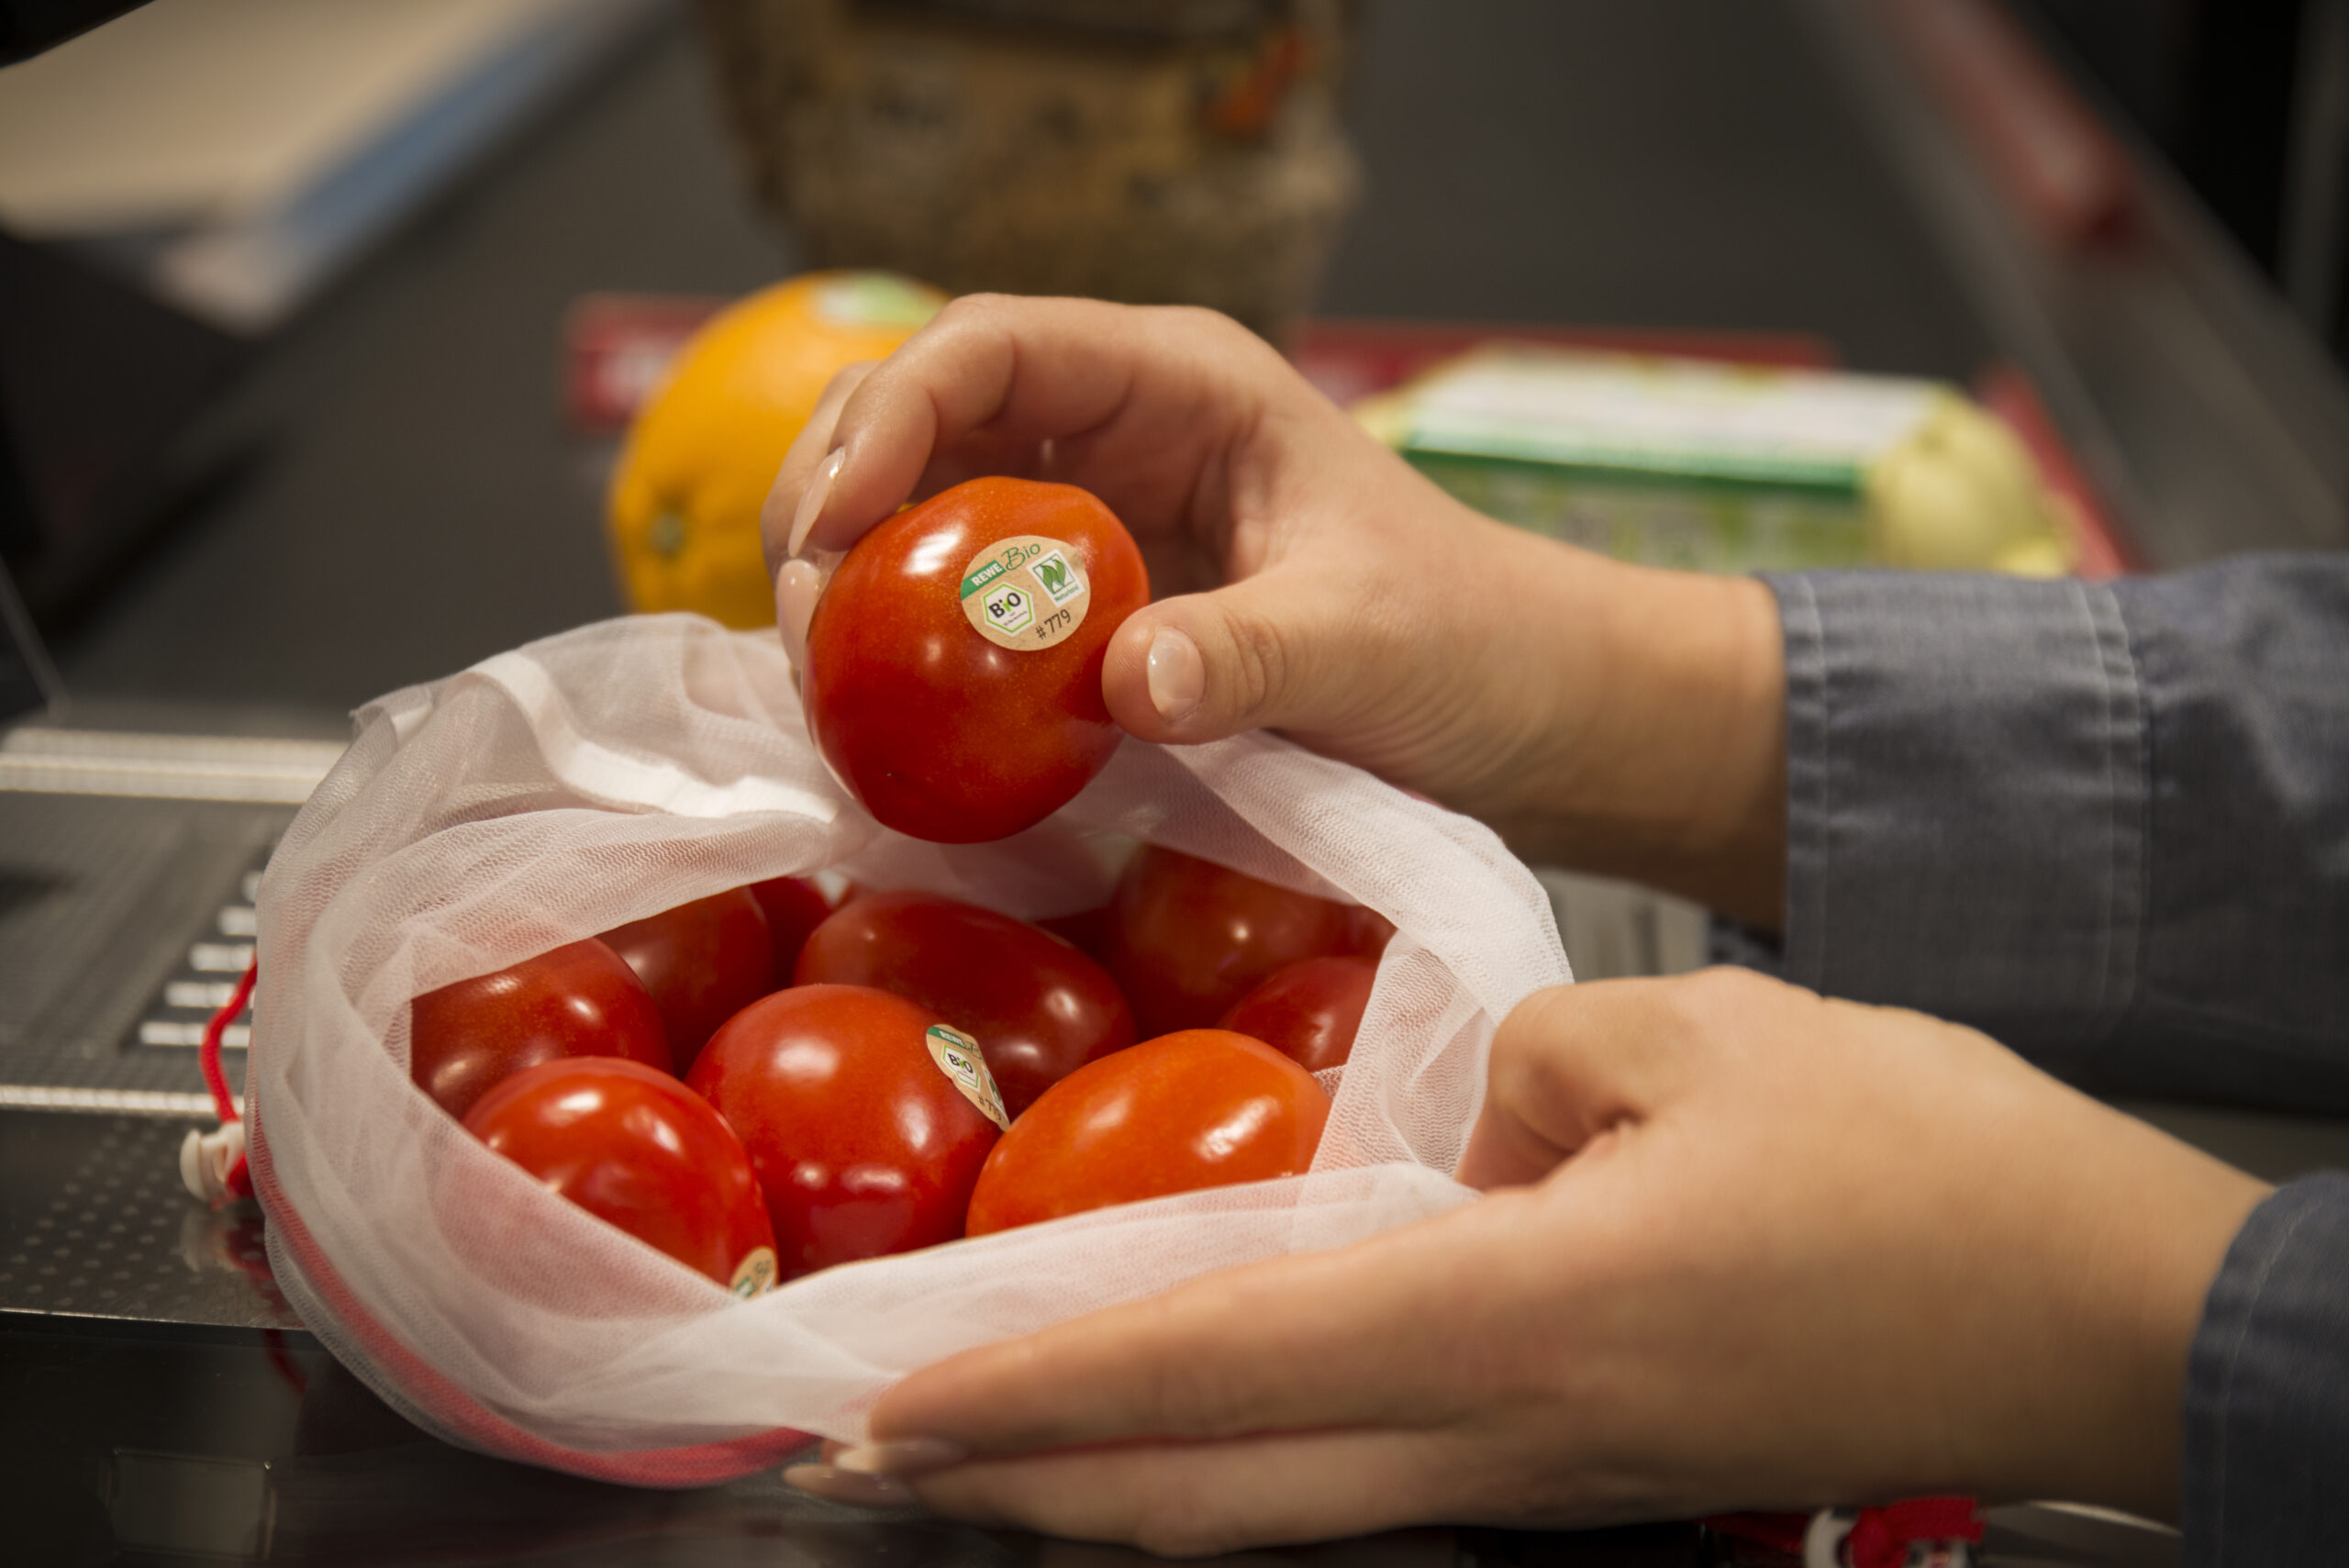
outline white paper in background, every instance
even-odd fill
[[[1668,466],[1689,460],[1733,460],[1856,472],[1916,430],[1942,389],[1923,381],[1800,369],[1732,366],[1686,360],[1512,345],[1486,350],[1434,374],[1408,393],[1408,445],[1425,450],[1575,462],[1642,460]]]
[[[663,8],[665,0],[154,0],[43,55],[0,72],[0,223],[28,239],[103,241],[146,258],[155,291],[221,326],[253,330],[279,319],[340,265]]]

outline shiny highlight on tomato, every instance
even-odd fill
[[[1196,1029],[1151,1040],[1080,1069],[1045,1093],[995,1146],[970,1201],[967,1233],[976,1236],[1102,1207],[1208,1187],[1299,1174],[1309,1167],[1330,1113],[1330,1098],[1308,1071],[1257,1040],[1224,1030]]]

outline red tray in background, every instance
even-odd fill
[[[617,435],[624,431],[638,409],[654,392],[672,360],[701,325],[729,302],[709,296],[596,293],[577,296],[566,312],[563,323],[562,396],[566,415],[574,430],[592,435]]]
[[[1293,334],[1288,355],[1315,384],[1339,403],[1393,387],[1437,362],[1496,339],[1557,346],[1697,358],[1757,365],[1828,369],[1837,361],[1831,347],[1818,339],[1795,334],[1712,333],[1472,323],[1426,323],[1378,320],[1308,319]],[[616,434],[623,430],[683,343],[727,301],[705,296],[591,294],[575,300],[564,322],[564,402],[569,419],[583,434]]]
[[[2076,575],[2099,582],[2145,567],[2142,553],[2087,479],[2025,373],[2009,364],[1995,363],[1978,376],[1974,391],[1979,401],[2011,428],[2038,462],[2043,483],[2062,502],[2063,521],[2070,532]]]
[[[1702,332],[1508,324],[1317,318],[1302,322],[1291,335],[1288,355],[1313,384],[1340,404],[1392,388],[1430,367],[1486,342],[1500,339],[1563,347],[1692,358],[1742,364],[1803,369],[1833,369],[1838,360],[1832,346],[1815,337],[1787,333]],[[595,293],[576,300],[565,320],[563,397],[571,425],[584,435],[617,436],[658,384],[668,362],[698,326],[727,302],[709,297]],[[2101,579],[2142,564],[2126,534],[2093,490],[2026,377],[2010,366],[1994,365],[1980,377],[1975,390],[1984,404],[2009,424],[2038,460],[2050,489],[2063,498],[2081,576]]]

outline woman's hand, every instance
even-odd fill
[[[1147,741],[1199,742],[1266,727],[1487,820],[1527,854],[1649,879],[1760,924],[1776,924],[1783,872],[1782,664],[1775,605],[1757,584],[1626,567],[1492,523],[1453,502],[1314,390],[1268,345],[1224,317],[1197,310],[976,295],[955,302],[885,361],[842,373],[785,461],[766,509],[766,538],[786,645],[797,657],[822,580],[814,556],[844,550],[900,504],[988,472],[1076,484],[1102,497],[1141,543],[1160,601],[1128,621],[1109,646],[1104,694],[1119,723]]]
[[[1489,1098],[1459,1173],[1490,1195],[1445,1216],[1348,1249],[1231,1270],[1155,1298],[957,1356],[904,1379],[873,1410],[871,1444],[792,1479],[849,1501],[919,1501],[945,1514],[1186,1555],[1434,1521],[1560,1525],[1861,1502],[1922,1494],[2076,1497],[2160,1515],[2173,1508],[2186,1357],[2208,1287],[2261,1184],[2047,1078],[1981,1035],[1913,1014],[1833,1002],[1757,977],[1728,971],[1537,993],[1508,1019],[1495,1045]]]

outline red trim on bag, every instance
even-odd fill
[[[1975,1497],[1958,1496],[1913,1498],[1858,1509],[1838,1556],[1850,1568],[1901,1568],[1909,1559],[1912,1545],[1954,1542],[1979,1545],[1986,1534]],[[1705,1517],[1698,1522],[1720,1533],[1799,1559],[1804,1556],[1811,1514],[1745,1512]]]
[[[261,1330],[264,1353],[281,1378],[288,1385],[297,1397],[306,1395],[308,1384],[307,1375],[295,1360],[287,1348],[284,1334],[282,1330],[273,1328]],[[263,1270],[251,1270],[258,1278],[270,1278]]]
[[[376,1323],[362,1308],[322,1251],[276,1182],[255,1106],[248,1105],[248,1153],[252,1177],[271,1224],[293,1251],[305,1274],[337,1320],[359,1340],[372,1362],[457,1440],[483,1450],[595,1479],[641,1485],[680,1488],[718,1484],[774,1464],[817,1440],[813,1435],[785,1429],[724,1442],[677,1448],[603,1452],[573,1450],[545,1440],[487,1409]]]

